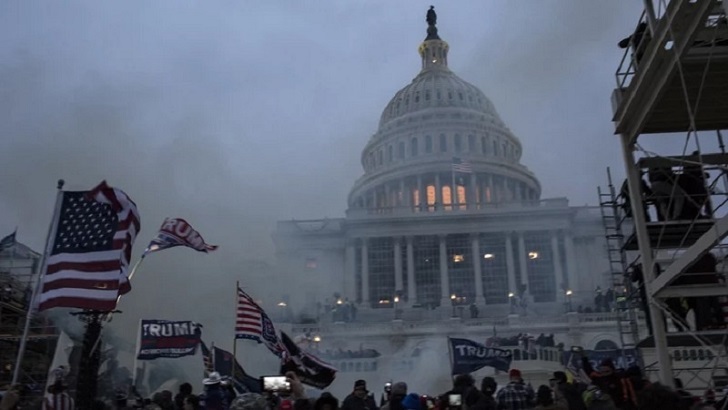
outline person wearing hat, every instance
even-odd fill
[[[379,410],[373,398],[368,392],[365,380],[357,380],[354,384],[353,392],[345,398],[341,406],[341,410]]]
[[[496,399],[499,409],[510,410],[518,410],[531,408],[534,404],[535,394],[532,388],[524,383],[521,372],[520,370],[514,368],[509,371],[509,383],[498,392]]]
[[[222,385],[222,378],[218,372],[211,372],[207,378],[203,379],[204,391],[201,402],[204,402],[203,408],[206,410],[227,410],[230,402],[227,391]]]

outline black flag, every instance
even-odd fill
[[[283,355],[281,369],[281,374],[291,371],[295,373],[302,383],[321,389],[325,388],[333,382],[337,371],[333,366],[302,350],[285,333],[281,332],[281,340],[286,350]]]

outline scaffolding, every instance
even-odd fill
[[[634,349],[640,339],[637,312],[639,308],[637,291],[628,275],[628,266],[623,227],[626,217],[625,213],[621,211],[621,206],[612,179],[611,171],[607,168],[608,184],[607,189],[603,191],[601,187],[597,189],[603,225],[604,225],[612,293],[614,297],[611,303],[617,315],[617,324],[620,337],[620,341],[623,352]]]
[[[661,383],[673,387],[673,360],[669,348],[676,335],[688,336],[711,351],[718,359],[711,361],[714,374],[718,366],[725,366],[727,331],[694,324],[689,326],[680,310],[682,301],[692,305],[696,323],[707,319],[697,309],[728,295],[728,291],[717,267],[722,265],[721,243],[728,233],[728,215],[722,207],[725,203],[725,194],[714,207],[718,180],[725,179],[728,162],[720,131],[728,128],[728,26],[723,2],[719,0],[644,0],[645,9],[632,36],[627,39],[628,47],[616,74],[617,86],[612,95],[615,128],[620,137],[624,158],[634,234],[625,240],[625,250],[638,250],[652,330],[652,342]],[[683,151],[677,156],[647,150],[641,137],[648,134],[660,140],[660,152],[671,146],[670,141],[680,141]],[[650,197],[658,217],[656,222],[649,221],[645,210],[645,196]],[[709,254],[719,259],[713,272],[702,272],[696,267],[703,266]],[[719,149],[712,152],[704,137],[706,132],[717,133]],[[666,318],[679,325],[679,332],[666,335]],[[644,189],[643,175],[649,176],[652,192],[647,194]],[[660,267],[655,259],[667,256],[670,262]],[[707,387],[716,387],[714,379]]]

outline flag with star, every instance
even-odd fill
[[[69,191],[61,192],[52,229],[51,239],[46,249],[47,255],[43,268],[42,288],[38,301],[38,310],[44,310],[56,307],[77,308],[111,312],[116,306],[117,297],[131,290],[127,274],[133,244],[140,227],[140,218],[135,204],[122,190],[108,186],[105,181],[90,191],[73,192]]]

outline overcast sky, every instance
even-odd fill
[[[213,274],[221,287],[244,274],[237,271],[246,259],[272,258],[271,232],[276,220],[343,216],[348,190],[361,174],[360,151],[376,129],[381,111],[397,90],[409,83],[421,68],[417,48],[426,35],[425,13],[431,1],[171,1],[14,1],[0,3],[0,236],[18,226],[20,240],[40,250],[51,215],[56,179],[65,178],[69,189],[89,189],[103,179],[124,190],[138,203],[143,225],[135,250],[141,251],[166,216],[187,218],[219,251],[209,256],[178,248],[145,264],[130,299],[135,310],[154,309],[160,315],[185,315],[142,297],[163,287],[171,292],[183,292],[189,283],[202,283]],[[610,95],[615,83],[614,74],[623,52],[615,44],[633,30],[641,11],[639,2],[565,0],[513,1],[460,0],[435,3],[440,36],[450,44],[449,68],[482,90],[493,102],[502,118],[524,145],[522,162],[540,178],[544,198],[567,196],[573,205],[596,204],[596,186],[605,182],[607,165],[623,175],[622,159],[611,121]],[[123,315],[130,324],[140,317],[138,312]]]

